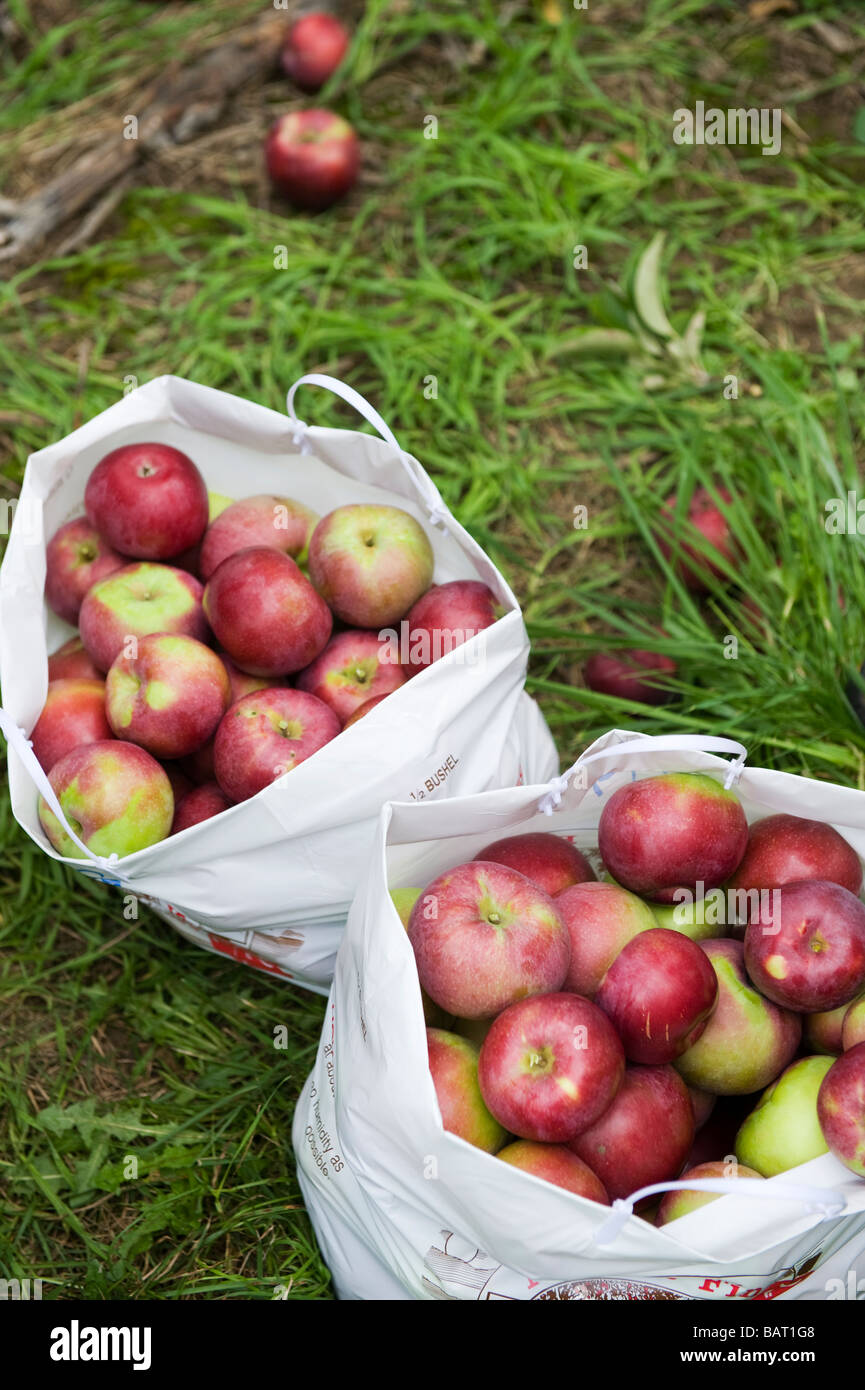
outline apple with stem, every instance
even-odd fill
[[[523,1139],[552,1144],[567,1142],[594,1123],[610,1105],[623,1080],[624,1060],[622,1045],[607,1017],[589,1001],[569,993],[550,993],[522,999],[506,1008],[494,1021],[481,1047],[478,1073],[481,1091],[489,1110],[509,1132]]]
[[[444,1011],[462,1019],[491,1017],[526,995],[560,990],[566,975],[570,954],[568,935],[551,899],[520,873],[492,862],[476,861],[450,869],[428,885],[413,907],[407,930],[415,955],[421,986]]]

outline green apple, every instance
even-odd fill
[[[764,1093],[757,1105],[740,1127],[735,1143],[735,1152],[738,1159],[767,1178],[794,1168],[829,1151],[821,1129],[817,1111],[817,1097],[823,1080],[835,1061],[831,1056],[812,1056],[801,1059],[789,1066]]]
[[[725,908],[716,897],[721,891],[716,889],[716,895],[710,893],[705,899],[677,904],[648,903],[658,925],[682,933],[696,942],[726,936]]]

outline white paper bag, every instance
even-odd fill
[[[169,375],[146,384],[60,442],[30,456],[0,579],[0,661],[4,703],[0,725],[9,742],[11,806],[18,822],[47,853],[57,858],[37,820],[37,792],[48,785],[26,741],[41,710],[47,691],[47,658],[73,631],[44,605],[45,545],[61,524],[82,512],[85,485],[94,465],[112,448],[143,439],[181,448],[198,464],[209,489],[236,498],[265,492],[293,496],[323,515],[337,506],[362,501],[400,506],[423,524],[435,552],[435,583],[469,577],[487,582],[506,612],[492,627],[438,660],[304,763],[252,798],[197,826],[119,861],[101,859],[83,849],[74,866],[149,904],[192,941],[284,978],[325,992],[349,903],[369,856],[379,810],[388,799],[437,799],[548,776],[558,766],[554,746],[537,708],[523,692],[529,643],[517,602],[498,570],[452,516],[418,460],[403,452],[377,412],[348,386],[318,375],[300,378],[289,395],[289,416]],[[326,386],[354,405],[384,438],[353,431],[311,428],[294,416],[294,392],[304,382]]]
[[[429,1067],[419,984],[411,944],[389,898],[388,887],[424,886],[445,869],[470,860],[494,839],[540,829],[563,834],[584,850],[597,847],[597,826],[606,797],[633,778],[673,771],[703,772],[735,786],[749,820],[782,811],[831,823],[865,858],[865,793],[773,771],[744,768],[745,749],[730,740],[692,736],[643,737],[615,730],[596,742],[568,773],[546,785],[498,790],[442,803],[389,805],[382,812],[374,852],[352,907],[340,951],[316,1064],[297,1105],[293,1136],[301,1187],[338,1294],[346,1298],[547,1299],[676,1298],[737,1299],[865,1297],[865,1183],[828,1154],[768,1181],[739,1178],[683,1185],[730,1193],[661,1229],[633,1215],[626,1201],[604,1208],[524,1173],[443,1130]],[[737,753],[732,764],[707,750]]]

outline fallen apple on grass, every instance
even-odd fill
[[[607,1109],[621,1085],[624,1072],[624,1055],[621,1042],[606,1016],[589,1001],[572,994],[554,993],[525,998],[509,1006],[495,1019],[481,1047],[478,1075],[485,1104],[506,1130],[522,1139],[555,1144],[566,1142],[592,1125]],[[689,1114],[691,1105],[684,1091]]]
[[[137,641],[155,633],[171,633],[185,635],[206,643],[209,634],[202,607],[203,585],[189,573],[166,565],[142,562],[124,567],[93,586],[83,599],[79,617],[80,634],[88,654],[99,669],[106,673],[121,651],[134,651]]]
[[[106,676],[104,705],[115,737],[135,743],[161,760],[180,758],[195,752],[213,735],[230,702],[231,689],[227,672],[218,655],[198,640],[188,636],[158,633],[140,639],[135,656],[118,655]]]
[[[678,933],[655,927],[634,936],[616,956],[602,980],[595,996],[595,1002],[610,1019],[621,1039],[628,1061],[650,1066],[671,1062],[682,1055],[702,1034],[716,1006],[718,995],[718,982],[710,961],[700,946]]]
[[[112,732],[105,713],[105,682],[101,679],[66,679],[52,682],[49,686],[44,706],[30,736],[33,751],[46,773],[64,756],[79,746],[112,739]]]
[[[630,891],[654,901],[673,903],[677,889],[686,889],[695,894],[700,883],[704,892],[725,882],[741,862],[748,839],[748,825],[738,798],[709,776],[690,773],[671,773],[630,782],[613,793],[603,808],[598,829],[599,848],[603,861],[615,880]]]
[[[360,147],[355,131],[345,119],[327,109],[293,111],[282,116],[272,126],[265,143],[265,159],[270,177],[276,189],[301,210],[320,211],[330,207],[350,190],[356,181],[360,162]]]
[[[92,585],[128,563],[127,559],[104,541],[87,518],[79,517],[65,524],[54,534],[46,549],[45,599],[54,612],[73,626],[77,624],[80,607],[85,595]]]
[[[302,16],[290,26],[281,54],[281,61],[284,71],[299,87],[308,92],[318,91],[329,79],[343,61],[349,46],[349,35],[344,25],[332,14],[325,12],[313,12]]]
[[[312,695],[292,689],[269,688],[246,696],[229,708],[219,725],[215,737],[213,757],[216,780],[226,795],[234,802],[246,800],[298,766],[341,732],[339,722],[332,709]]]
[[[671,692],[652,678],[659,676],[675,676],[677,672],[676,664],[672,659],[662,654],[641,649],[595,652],[585,663],[583,675],[586,686],[592,691],[621,699],[652,705],[661,705],[671,698]]]
[[[521,1140],[509,1144],[497,1153],[497,1158],[538,1178],[562,1188],[574,1194],[604,1205],[609,1205],[609,1199],[602,1183],[587,1165],[565,1146]]]
[[[551,899],[519,872],[491,862],[476,861],[456,867],[435,879],[424,890],[411,912],[408,930],[422,987],[446,1012],[463,1019],[491,1017],[525,995],[560,990],[566,975],[571,950],[567,933]]]
[[[476,860],[499,863],[522,874],[549,896],[554,897],[573,885],[595,880],[595,875],[588,861],[574,845],[562,837],[544,832],[531,832],[498,840],[487,846],[476,856]]]
[[[738,551],[727,519],[710,491],[702,486],[695,490],[689,504],[686,521],[677,529],[673,518],[677,508],[677,498],[674,494],[666,500],[658,542],[662,553],[677,571],[688,588],[695,592],[707,591],[711,577],[726,582],[730,576],[713,559],[713,552],[729,566],[736,567]],[[716,494],[726,506],[732,505],[733,499],[727,488],[719,487]]]
[[[208,523],[209,509],[207,487],[201,474],[189,456],[171,446],[150,441],[121,446],[103,457],[89,476],[84,499],[87,517],[100,536],[122,555],[144,560],[168,560],[200,542]]]
[[[444,1128],[469,1143],[493,1155],[501,1148],[507,1138],[506,1131],[490,1113],[483,1099],[478,1080],[478,1049],[462,1036],[440,1029],[427,1027],[428,1060]]]
[[[133,744],[111,740],[78,747],[61,759],[49,772],[49,781],[70,826],[94,855],[125,857],[159,842],[170,833],[174,809],[172,789],[165,771],[149,753]],[[38,806],[39,821],[53,847],[63,856],[78,859],[84,857],[41,795]]]

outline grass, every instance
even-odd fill
[[[297,99],[280,79],[240,96],[211,135],[155,157],[90,247],[11,272],[0,288],[3,476],[13,496],[27,456],[119,399],[126,382],[172,372],[281,408],[288,385],[304,371],[327,370],[362,390],[432,473],[457,515],[502,566],[522,600],[533,644],[531,678],[566,764],[608,727],[721,732],[743,740],[753,762],[865,786],[865,737],[844,690],[865,655],[863,538],[826,531],[825,502],[858,486],[865,413],[860,386],[865,262],[859,69],[865,33],[858,4],[806,5],[756,22],[739,3],[594,3],[584,12],[529,5],[372,3],[363,9],[350,63],[325,97],[356,124],[365,148],[363,184],[345,204],[322,217],[295,216],[271,198],[261,176],[259,142],[271,118]],[[44,860],[3,806],[0,887],[3,1009],[0,1273],[46,1279],[46,1296],[106,1298],[326,1298],[329,1282],[296,1188],[289,1142],[292,1107],[317,1045],[323,1002],[196,951],[149,914],[127,923],[117,896]],[[19,197],[128,110],[137,86],[263,6],[223,0],[193,6],[98,0],[85,7],[9,3],[21,37],[0,64],[0,189]],[[661,504],[698,486],[729,490],[728,514],[742,553],[733,572],[695,600],[657,547]],[[697,309],[706,315],[698,380],[661,355],[622,350],[628,291],[639,257],[658,232],[666,234],[660,272],[667,312],[678,333]],[[677,147],[671,140],[673,110],[696,102],[783,108],[785,145],[776,160],[748,148]],[[656,647],[679,664],[670,702],[650,710],[584,690],[581,663],[598,643]],[[298,402],[305,419],[355,425],[347,409],[309,391]],[[834,54],[815,17],[851,46]]]

